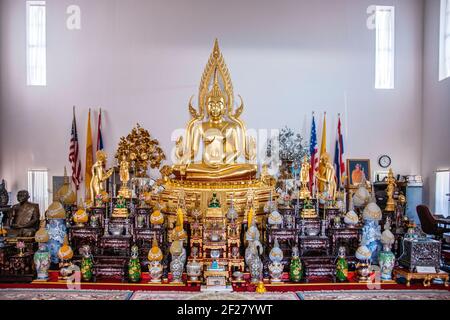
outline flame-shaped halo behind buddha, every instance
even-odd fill
[[[189,103],[189,111],[192,117],[187,126],[186,146],[190,144],[192,138],[188,135],[194,125],[205,118],[207,97],[210,93],[210,86],[214,87],[214,80],[215,78],[222,86],[221,90],[225,99],[226,108],[225,115],[228,119],[237,124],[242,130],[243,136],[239,137],[240,143],[247,159],[251,156],[245,153],[247,152],[246,129],[245,125],[240,118],[244,108],[244,104],[241,96],[238,95],[241,101],[240,105],[234,112],[234,94],[230,74],[222,54],[219,48],[218,40],[215,39],[214,47],[207,64],[203,72],[199,88],[198,101],[198,107],[197,109],[193,107],[192,102],[194,96],[191,96]]]

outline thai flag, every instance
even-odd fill
[[[341,123],[340,116],[338,122],[338,127],[336,139],[335,148],[334,164],[336,175],[337,185],[340,189],[343,185],[343,178],[345,170],[345,165],[343,160],[344,148],[343,138],[341,128]]]
[[[313,191],[314,181],[314,174],[318,169],[318,165],[319,161],[318,156],[318,148],[317,141],[316,126],[315,121],[314,114],[313,112],[311,129],[310,144],[310,173],[309,171],[310,179],[310,189],[311,193]]]

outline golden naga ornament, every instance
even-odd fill
[[[246,127],[240,117],[244,107],[242,99],[239,107],[234,111],[234,97],[233,88],[229,72],[216,39],[213,50],[202,76],[199,90],[197,111],[192,105],[192,96],[189,103],[189,111],[192,117],[187,125],[185,138],[181,137],[177,140],[175,154],[178,162],[173,167],[173,174],[179,179],[198,181],[219,181],[250,180],[256,178],[256,143],[254,139],[247,136]],[[202,142],[203,150],[202,158],[200,162],[195,161],[200,148]],[[245,158],[245,163],[238,163],[241,157]]]
[[[160,167],[162,161],[166,159],[164,152],[159,145],[159,141],[152,138],[149,132],[137,124],[126,137],[122,137],[121,136],[115,158],[122,162],[127,160],[127,165],[129,165],[136,170],[134,175],[137,177],[147,177],[147,172],[149,165],[152,169]]]

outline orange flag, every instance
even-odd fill
[[[85,201],[91,200],[95,199],[91,199],[90,190],[90,184],[92,177],[93,155],[92,133],[91,130],[91,111],[89,108],[88,121],[87,127],[86,146],[86,150],[85,173]]]
[[[320,156],[327,152],[326,149],[327,142],[326,133],[327,129],[326,128],[326,113],[325,111],[324,116],[322,131],[322,136],[320,152]]]

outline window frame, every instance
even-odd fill
[[[46,21],[47,17],[46,6],[46,0],[27,0],[26,3],[26,62],[27,82],[27,86],[47,86],[47,34]],[[42,28],[44,29],[42,34],[44,39],[43,44],[36,44],[32,45],[30,38],[30,30],[32,22],[30,14],[33,7],[38,7],[36,6],[40,6],[44,7],[44,19]],[[43,54],[43,65],[39,66],[37,63],[35,66],[32,62],[31,53],[32,50],[43,50],[42,56]],[[38,72],[39,67],[42,69],[42,75],[40,76],[32,75]],[[33,70],[34,67],[37,70]]]
[[[377,5],[375,7],[375,86],[374,84],[376,90],[391,90],[395,89],[395,6]],[[392,25],[392,34],[387,35],[391,40],[388,47],[385,42],[384,44],[379,42],[379,34],[380,30],[377,22],[378,14],[382,11],[389,11]],[[381,59],[381,54],[388,54],[392,65],[388,65],[383,67]],[[383,83],[382,78],[386,78],[384,71],[390,75],[388,82]]]
[[[29,193],[31,202],[38,203],[41,215],[44,213],[49,205],[50,198],[49,195],[49,169],[27,169],[27,189]],[[34,178],[35,178],[34,174],[35,172],[45,173],[44,183],[42,187],[43,189],[42,199],[35,199],[35,194],[34,190],[35,186]]]
[[[450,0],[441,0],[440,5],[440,18],[439,41],[439,81],[442,81],[450,77]]]

